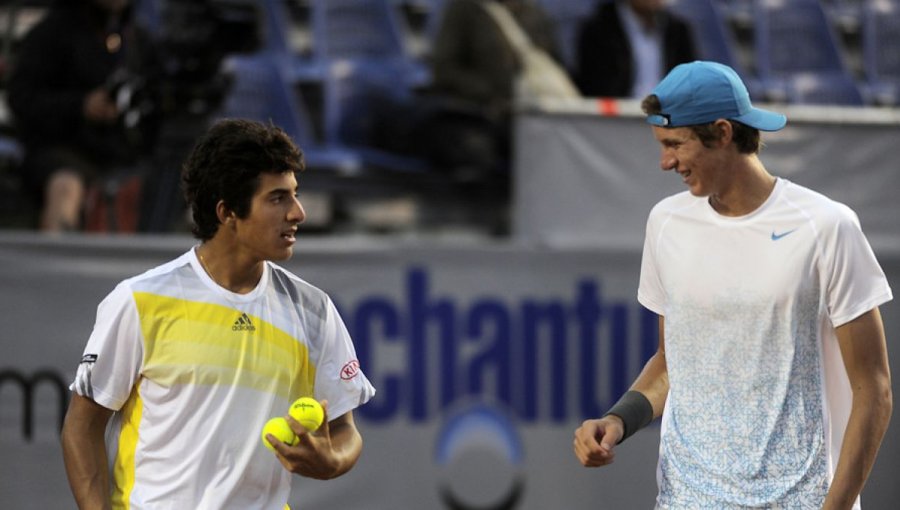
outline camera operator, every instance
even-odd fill
[[[149,153],[153,144],[153,123],[128,121],[121,113],[134,98],[125,98],[123,85],[139,76],[144,93],[154,88],[150,84],[158,73],[158,60],[150,37],[138,29],[131,19],[131,0],[57,0],[42,20],[29,31],[17,52],[9,84],[8,100],[25,153],[23,181],[41,207],[39,226],[42,231],[55,232],[80,229],[87,186],[118,168],[130,167],[141,156]],[[132,129],[137,123],[141,129]]]

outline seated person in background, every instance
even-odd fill
[[[490,134],[480,145],[472,132],[454,148],[445,135],[453,126],[438,127],[443,134],[432,137],[448,151],[447,158],[463,158],[467,146],[492,146],[494,154],[500,162],[508,160],[511,110],[513,103],[514,83],[521,66],[517,53],[496,21],[482,4],[495,1],[505,5],[535,46],[541,48],[558,61],[560,53],[553,22],[543,10],[531,0],[451,0],[445,7],[442,23],[432,48],[433,93],[441,97],[455,101],[461,110],[467,106],[483,117]]]
[[[514,80],[520,65],[515,51],[496,22],[480,4],[495,1],[505,5],[535,45],[543,49],[550,55],[559,60],[560,53],[553,22],[540,7],[528,0],[451,0],[446,6],[441,27],[434,43],[432,52],[433,72],[433,85],[436,91],[488,106],[492,114],[501,115],[508,113],[512,103]]]
[[[696,60],[697,55],[690,29],[687,23],[664,8],[664,0],[617,0],[612,2],[602,1],[592,15],[584,21],[578,33],[576,64],[576,81],[583,95],[594,97],[640,98],[648,94],[667,72],[679,64]]]
[[[17,52],[9,83],[8,102],[14,117],[18,134],[25,147],[25,156],[23,182],[41,206],[39,228],[50,233],[80,228],[86,187],[90,181],[114,168],[128,165],[134,162],[139,144],[120,121],[120,112],[114,97],[113,79],[126,71],[134,75],[145,74],[152,60],[149,41],[130,22],[130,0],[59,0],[50,9],[44,18],[29,31]]]

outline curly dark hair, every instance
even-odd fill
[[[759,130],[735,120],[725,119],[732,125],[733,131],[732,139],[740,153],[747,154],[754,154],[759,152],[762,147],[761,135]],[[714,123],[687,126],[694,132],[705,147],[711,147],[713,142],[718,138],[720,134]],[[641,107],[646,115],[662,114],[661,104],[657,95],[649,95],[641,102]]]
[[[221,224],[215,210],[220,200],[241,219],[249,216],[252,197],[258,189],[261,173],[301,172],[305,167],[302,152],[285,132],[276,126],[248,120],[236,119],[225,119],[216,122],[197,142],[182,166],[182,182],[185,199],[191,208],[194,224],[192,231],[195,237],[204,241],[213,238]]]

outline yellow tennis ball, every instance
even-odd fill
[[[261,435],[263,444],[269,449],[274,451],[274,448],[266,437],[267,434],[271,434],[282,442],[291,446],[296,445],[299,439],[290,427],[286,419],[282,417],[277,417],[269,420],[264,426]]]
[[[310,397],[301,397],[292,404],[289,410],[289,415],[300,423],[311,432],[317,430],[321,425],[324,419],[324,410],[318,401]]]

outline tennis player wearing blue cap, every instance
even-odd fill
[[[892,299],[892,292],[854,213],[846,206],[768,172],[758,157],[761,131],[777,131],[785,126],[785,116],[754,107],[740,78],[727,66],[709,62],[695,62],[675,67],[641,104],[661,149],[661,168],[679,174],[688,190],[662,200],[651,211],[647,225],[638,295],[639,302],[659,315],[659,347],[627,393],[602,418],[585,421],[575,434],[574,450],[581,463],[592,468],[613,462],[614,446],[658,416],[662,416],[659,459],[657,509],[818,508],[839,509],[860,508],[859,497],[885,433],[892,410],[891,382],[879,306]]]

